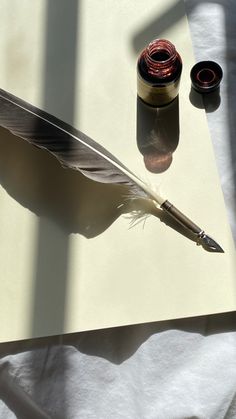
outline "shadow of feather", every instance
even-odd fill
[[[45,216],[51,218],[65,230],[69,233],[79,233],[88,238],[94,237],[107,229],[121,214],[121,210],[118,206],[123,203],[123,197],[127,190],[124,186],[98,183],[87,178],[79,172],[62,168],[59,162],[51,155],[47,152],[31,145],[2,128],[0,128],[0,182],[10,196],[34,213],[39,216]]]

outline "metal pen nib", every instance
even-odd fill
[[[198,236],[199,244],[203,244],[202,245],[205,249],[209,251],[214,252],[224,253],[224,251],[218,243],[204,232],[203,230]]]
[[[172,204],[167,200],[160,206],[166,212],[180,224],[190,231],[196,237],[196,241],[198,245],[202,245],[202,247],[206,250],[210,252],[215,252],[224,253],[224,251],[218,243],[204,232],[203,230],[194,223],[187,217],[181,212]]]

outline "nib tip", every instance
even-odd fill
[[[224,251],[220,245],[213,239],[209,236],[204,233],[205,234],[200,237],[201,241],[200,239],[202,245],[205,249],[206,250],[210,252],[224,253]]]

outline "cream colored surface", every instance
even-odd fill
[[[234,310],[236,306],[235,283],[235,251],[227,220],[204,111],[193,107],[189,100],[190,83],[189,72],[194,60],[186,18],[160,34],[175,44],[184,62],[180,93],[180,141],[169,170],[161,175],[152,175],[144,170],[142,158],[136,147],[136,63],[138,52],[133,39],[156,17],[161,16],[173,1],[140,1],[82,0],[78,11],[77,52],[74,125],[105,146],[134,171],[159,188],[160,192],[217,240],[225,250],[224,254],[208,253],[154,217],[149,217],[145,225],[129,229],[129,221],[121,216],[109,226],[108,218],[112,219],[114,208],[111,204],[114,200],[103,186],[98,188],[78,175],[65,173],[54,160],[43,152],[33,149],[19,140],[14,140],[1,131],[0,206],[1,221],[0,226],[1,247],[0,252],[1,279],[0,292],[0,310],[1,316],[0,339],[4,341],[146,322]],[[45,74],[45,50],[47,43],[45,27],[47,2],[12,1],[11,5],[6,0],[1,2],[0,11],[5,17],[6,26],[1,28],[0,45],[1,58],[0,85],[4,89],[71,122],[65,105],[55,104],[55,111],[45,99],[45,77],[55,78],[56,74]],[[55,195],[59,203],[69,194],[72,210],[66,207],[63,223],[58,215],[57,205],[48,205],[50,192],[60,188],[66,191]],[[97,205],[101,210],[101,218],[96,216]],[[16,22],[9,31],[9,19]],[[74,225],[68,229],[72,213]],[[107,221],[107,227],[96,225]],[[62,64],[63,57],[54,56]],[[38,199],[37,190],[44,199]],[[95,237],[89,239],[85,237],[90,234]],[[106,205],[101,209],[102,199]]]

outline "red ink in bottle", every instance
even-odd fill
[[[179,86],[182,69],[182,60],[174,45],[170,41],[163,39],[156,39],[149,44],[142,52],[139,57],[137,66],[138,80],[137,87],[138,95],[146,104],[156,107],[163,106],[171,102],[177,97],[179,90]]]

